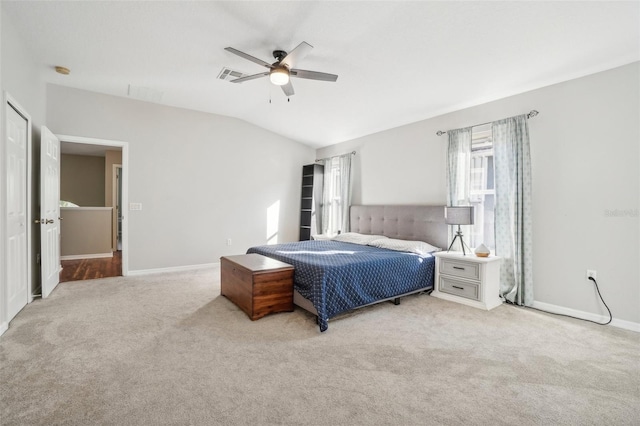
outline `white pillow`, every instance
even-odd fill
[[[442,250],[422,241],[413,241],[385,238],[384,239],[374,240],[368,243],[368,245],[391,250],[408,252],[421,255],[425,255]]]
[[[333,238],[334,241],[344,242],[362,245],[368,245],[369,242],[376,240],[383,240],[388,238],[380,235],[369,235],[361,234],[353,232],[348,232],[346,233],[342,233]]]

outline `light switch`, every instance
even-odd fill
[[[142,210],[142,204],[140,203],[130,203],[129,207],[130,211],[138,211]]]

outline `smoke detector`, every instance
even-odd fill
[[[55,71],[60,74],[65,75],[66,75],[70,74],[70,70],[68,68],[61,66],[55,66]]]

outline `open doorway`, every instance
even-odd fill
[[[127,169],[128,146],[125,142],[66,136],[59,136],[61,145],[60,194],[61,230],[60,229],[61,265],[60,282],[82,280],[127,275],[127,228],[122,206],[126,205],[127,193]]]

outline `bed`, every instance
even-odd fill
[[[325,240],[316,240],[252,247],[246,253],[256,253],[279,260],[294,266],[294,303],[317,316],[320,331],[327,331],[329,319],[353,309],[432,289],[435,269],[435,258],[421,245],[421,251],[412,253],[373,246],[367,244],[389,246],[388,242],[400,240],[409,241],[423,241],[440,248],[446,247],[448,235],[443,206],[350,206],[351,234],[342,236],[343,241]],[[358,243],[350,242],[349,235],[364,236],[356,238]],[[386,237],[392,240],[380,242],[380,237]]]

